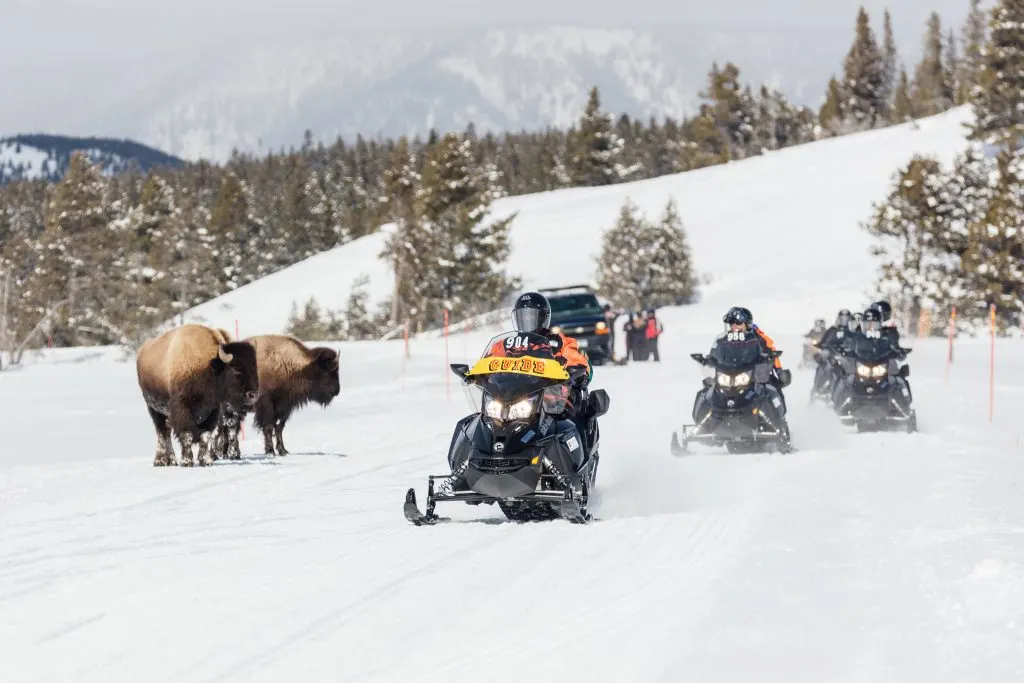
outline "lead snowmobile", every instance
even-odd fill
[[[911,407],[911,396],[904,380],[909,376],[909,366],[900,364],[911,350],[895,347],[890,339],[876,331],[867,331],[853,340],[851,353],[843,359],[846,374],[835,393],[835,410],[844,424],[856,426],[858,431],[878,431],[896,428],[905,428],[907,432],[917,431],[916,411]]]
[[[448,455],[451,475],[429,475],[425,515],[418,510],[414,487],[408,490],[404,507],[405,517],[417,526],[449,520],[434,513],[436,503],[460,501],[472,505],[496,503],[510,521],[538,521],[562,518],[580,524],[593,519],[586,507],[595,483],[599,457],[598,418],[607,412],[610,400],[603,388],[592,392],[581,386],[587,371],[573,367],[570,375],[554,355],[547,337],[532,333],[511,332],[492,339],[487,348],[504,339],[505,356],[486,355],[473,365],[451,364],[451,371],[462,380],[472,413],[456,424]],[[578,421],[571,418],[565,408],[572,397],[575,410],[583,413]]]
[[[724,447],[731,453],[776,451],[791,452],[789,429],[784,416],[781,398],[770,385],[772,363],[783,351],[770,351],[766,354],[756,333],[749,332],[731,332],[719,338],[708,355],[693,353],[690,358],[713,370],[715,376],[704,378],[705,387],[696,397],[692,415],[695,424],[683,425],[681,442],[678,433],[673,433],[671,448],[674,455],[686,455],[690,441]]]

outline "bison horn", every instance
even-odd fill
[[[225,351],[223,346],[219,346],[218,353],[220,360],[226,364],[230,364],[233,359],[233,355]]]

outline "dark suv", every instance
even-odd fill
[[[601,364],[610,359],[611,354],[609,330],[605,321],[604,311],[593,290],[585,285],[538,290],[549,300],[552,313],[551,326],[552,332],[559,332],[577,340],[580,349],[585,352],[594,364]]]

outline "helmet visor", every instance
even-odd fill
[[[520,332],[532,332],[541,328],[542,318],[542,310],[531,308],[520,308],[522,309],[513,310],[511,315],[515,329]]]
[[[843,312],[838,315],[836,321],[836,326],[848,326],[852,318],[850,312]]]

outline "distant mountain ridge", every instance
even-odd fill
[[[95,137],[79,137],[48,134],[23,134],[0,139],[0,185],[22,179],[44,179],[55,182],[62,177],[74,151],[82,151],[107,174],[123,172],[135,165],[143,171],[156,167],[179,167],[187,163],[181,159],[133,140]]]
[[[777,88],[795,103],[817,107],[823,99],[830,76],[841,72],[843,58],[852,38],[852,27],[830,29],[733,27],[721,28],[682,27],[613,29],[553,25],[545,28],[498,29],[428,36],[340,35],[294,43],[272,41],[252,48],[181,57],[174,68],[153,76],[129,96],[107,99],[93,118],[148,144],[189,160],[226,161],[235,149],[258,154],[301,145],[306,129],[327,145],[340,135],[346,138],[426,134],[431,130],[462,130],[472,121],[478,133],[565,127],[579,119],[591,86],[598,85],[606,111],[642,118],[670,116],[678,120],[697,111],[712,63],[734,62],[740,69],[741,82],[756,89],[764,82]],[[916,44],[903,51],[916,54]]]

